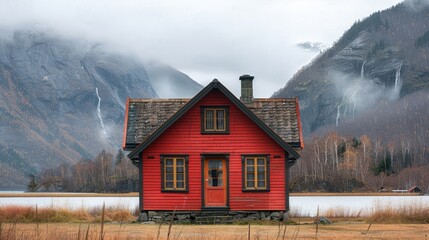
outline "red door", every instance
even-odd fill
[[[205,159],[204,164],[204,198],[205,207],[227,207],[227,175],[226,160],[222,158],[212,158],[210,159]]]

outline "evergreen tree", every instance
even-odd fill
[[[30,192],[36,192],[38,188],[38,185],[35,180],[35,175],[31,174],[29,176],[30,180],[29,184],[27,186],[27,191]]]
[[[120,164],[123,158],[125,158],[125,155],[123,151],[121,150],[123,149],[118,149],[118,151],[115,158],[116,162],[115,163],[116,165]]]

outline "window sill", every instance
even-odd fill
[[[187,193],[190,191],[188,190],[161,190],[162,193]]]
[[[269,189],[242,189],[242,192],[268,192],[271,190]]]
[[[225,131],[211,132],[206,132],[204,131],[200,133],[203,135],[227,135],[231,133],[229,131]]]

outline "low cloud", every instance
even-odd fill
[[[395,88],[395,86],[387,86],[378,83],[377,79],[369,79],[363,76],[357,76],[336,71],[332,71],[329,77],[335,83],[336,97],[337,99],[341,99],[340,104],[337,106],[336,125],[345,118],[353,118],[368,109],[375,106],[380,100],[389,101],[393,101],[399,98],[399,89]]]
[[[260,84],[255,90],[255,97],[267,97],[285,84],[300,67],[308,63],[317,53],[300,50],[295,44],[307,41],[317,41],[329,45],[340,37],[356,20],[367,16],[375,11],[384,9],[401,1],[399,0],[354,0],[350,1],[334,0],[259,1],[218,0],[200,1],[190,0],[178,1],[94,0],[90,1],[80,0],[71,1],[65,0],[39,0],[35,1],[19,0],[6,0],[0,2],[0,28],[12,31],[19,29],[40,30],[57,33],[68,38],[99,42],[112,51],[134,55],[142,59],[156,59],[186,73],[200,83],[204,85],[216,78],[228,85],[235,94],[239,94],[239,84],[238,77],[242,74],[250,74],[255,76],[255,84]]]

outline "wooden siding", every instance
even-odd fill
[[[229,153],[229,201],[231,210],[285,210],[285,154],[283,149],[255,124],[249,119],[218,90],[213,90],[168,129],[147,148],[143,152],[143,210],[201,210],[202,203],[201,174],[201,154],[208,153]],[[175,155],[173,154],[189,155],[189,192],[183,193],[161,192],[161,172],[160,157],[163,154]],[[270,154],[270,192],[242,192],[242,167],[241,154]],[[205,135],[201,134],[200,106],[229,106],[230,134],[223,135]],[[272,156],[282,156],[276,159]]]

